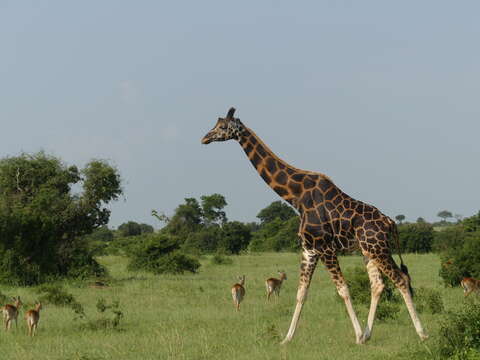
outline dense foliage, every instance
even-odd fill
[[[104,270],[94,259],[82,237],[108,222],[111,211],[104,206],[121,195],[120,177],[117,170],[105,162],[98,160],[91,161],[81,170],[74,166],[67,166],[59,159],[41,152],[32,155],[28,154],[0,159],[0,281],[12,284],[32,285],[53,277],[101,275]],[[83,190],[79,193],[75,193],[71,190],[74,186]]]
[[[437,344],[440,351],[440,355],[444,358],[463,360],[472,359],[478,359],[480,356],[480,307],[478,302],[467,301],[458,309],[447,314],[442,322],[440,330],[440,338]]]
[[[425,253],[431,251],[434,237],[434,231],[433,226],[427,223],[413,223],[411,224],[405,224],[398,226],[400,243],[403,252]]]
[[[180,243],[174,237],[160,234],[148,234],[141,236],[144,238],[139,240],[136,245],[131,247],[129,255],[131,260],[128,266],[129,270],[145,270],[156,274],[165,273],[181,274],[187,271],[194,273],[199,269],[200,263],[193,257],[184,253],[180,249]]]
[[[458,224],[436,234],[435,248],[440,251],[442,264],[439,273],[446,285],[453,286],[457,286],[463,277],[473,277],[480,278],[480,213],[465,219]]]

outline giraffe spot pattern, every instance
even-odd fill
[[[337,287],[342,286],[346,283],[341,273],[336,256],[336,251],[345,250],[360,249],[365,256],[376,261],[378,268],[400,287],[408,286],[408,280],[403,277],[397,265],[392,260],[389,245],[394,222],[374,207],[352,198],[345,194],[327,178],[321,175],[304,173],[288,166],[269,152],[256,137],[247,132],[242,147],[259,174],[273,189],[278,194],[298,209],[303,216],[300,231],[302,246],[305,250],[314,250],[318,257],[302,258],[302,279],[312,269],[312,265],[320,255]]]

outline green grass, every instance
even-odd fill
[[[89,320],[98,317],[95,305],[101,296],[109,302],[117,299],[124,314],[119,330],[84,330],[80,322],[75,322],[71,309],[47,305],[42,311],[37,336],[33,338],[26,337],[26,326],[23,317],[25,309],[20,312],[18,331],[0,334],[0,359],[80,359],[84,360],[105,359],[346,359],[412,359],[414,353],[432,347],[439,325],[439,315],[420,314],[421,318],[431,337],[425,344],[419,341],[404,305],[397,321],[376,322],[371,340],[365,345],[356,345],[353,330],[343,304],[335,298],[335,289],[323,267],[318,265],[296,335],[292,343],[286,346],[278,345],[288,328],[294,308],[300,255],[288,253],[268,253],[264,254],[233,257],[233,265],[212,265],[209,258],[203,259],[199,275],[155,276],[144,273],[131,273],[126,270],[126,260],[121,257],[104,257],[99,260],[107,266],[112,277],[110,288],[98,289],[82,286],[77,283],[64,285],[84,307]],[[436,255],[404,255],[415,286],[424,286],[441,290],[447,311],[464,301],[460,288],[444,288],[438,276],[439,261]],[[279,302],[266,303],[264,281],[267,277],[276,276],[277,269],[286,270],[289,279],[284,282]],[[246,296],[239,313],[234,312],[230,290],[238,275],[246,274]],[[24,302],[33,303],[38,296],[33,288],[3,288],[2,293],[21,296]],[[343,270],[363,264],[361,257],[345,257],[340,260]],[[367,309],[357,304],[356,309],[363,325],[366,321]]]

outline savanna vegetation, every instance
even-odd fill
[[[21,295],[25,311],[41,301],[43,308],[37,337],[33,339],[25,337],[26,328],[20,315],[20,327],[1,336],[2,355],[9,359],[134,359],[138,358],[205,359],[244,358],[273,359],[334,358],[477,359],[480,355],[480,315],[478,297],[472,295],[464,299],[459,284],[463,277],[480,277],[480,213],[464,218],[447,210],[438,211],[439,222],[429,223],[422,217],[410,223],[405,215],[397,215],[400,245],[413,280],[417,308],[431,338],[425,343],[419,342],[400,296],[388,280],[378,311],[378,318],[372,338],[367,346],[356,346],[349,319],[326,272],[319,266],[302,318],[297,336],[289,346],[278,346],[291,320],[298,278],[299,246],[297,236],[299,221],[296,212],[284,202],[276,201],[258,211],[257,222],[246,223],[230,220],[226,212],[227,201],[222,194],[203,195],[199,199],[187,198],[169,215],[152,209],[152,225],[131,220],[114,229],[108,227],[110,212],[107,205],[122,195],[121,178],[117,169],[104,160],[93,160],[82,169],[64,164],[60,159],[43,153],[35,153],[0,159],[0,300],[6,304],[11,297]],[[359,254],[342,257],[341,261],[359,317],[366,320],[370,297],[370,284]],[[282,286],[280,300],[266,303],[264,282],[267,277],[275,276],[279,268],[290,274]],[[233,310],[230,289],[239,275],[246,275],[246,296],[239,313]]]
[[[128,259],[122,256],[104,256],[96,259],[108,270],[110,277],[100,285],[87,281],[59,281],[53,288],[3,286],[2,293],[10,297],[20,295],[25,304],[24,309],[31,308],[38,298],[44,303],[36,338],[27,337],[22,308],[19,320],[19,328],[0,336],[3,358],[8,359],[150,359],[310,359],[435,359],[449,356],[459,349],[459,359],[462,353],[478,355],[478,317],[480,305],[474,295],[464,299],[461,288],[444,287],[442,279],[438,276],[439,258],[436,254],[410,254],[405,256],[417,291],[417,301],[421,318],[430,336],[426,342],[419,341],[403,303],[397,299],[397,292],[386,292],[381,302],[380,318],[376,322],[371,340],[364,346],[355,345],[354,334],[343,302],[339,300],[328,274],[320,266],[317,270],[295,339],[287,346],[278,345],[288,328],[294,306],[298,275],[299,255],[291,252],[281,253],[264,252],[249,255],[229,256],[231,264],[217,264],[211,261],[213,255],[201,256],[199,272],[180,275],[164,274],[156,275],[147,271],[128,271]],[[279,300],[266,302],[265,279],[273,275],[280,266],[288,273],[289,278],[284,282]],[[229,289],[241,274],[246,274],[246,295],[238,314],[234,309]],[[363,274],[355,269],[364,266],[359,256],[347,256],[339,259],[346,274],[352,281]],[[364,287],[355,287],[354,305],[363,324],[367,320],[368,306],[364,299],[368,292]],[[462,337],[466,330],[470,336]]]

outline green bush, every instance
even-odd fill
[[[480,305],[478,301],[466,301],[460,308],[453,312],[447,314],[441,323],[439,334],[438,346],[440,354],[443,358],[451,358],[460,360],[473,359],[477,358],[480,352]]]
[[[464,242],[460,248],[452,249],[443,253],[441,257],[441,265],[439,273],[446,285],[453,286],[458,286],[463,277],[480,277],[480,231],[466,234]]]
[[[102,330],[118,330],[119,328],[120,322],[124,315],[120,308],[119,301],[113,301],[110,305],[101,297],[97,302],[96,307],[100,317],[95,319],[91,319],[81,325],[81,328],[93,331]]]
[[[416,308],[418,312],[427,312],[433,314],[438,314],[444,312],[444,307],[443,300],[439,291],[437,290],[423,287],[415,288],[415,302]]]
[[[77,317],[82,318],[85,316],[85,313],[82,305],[78,302],[76,300],[73,295],[65,291],[62,286],[51,284],[44,284],[37,287],[37,292],[42,294],[38,299],[42,304],[46,305],[51,304],[57,306],[70,307]]]
[[[7,157],[0,160],[0,281],[12,285],[35,285],[59,277],[94,275],[102,271],[85,244],[84,237],[99,227],[108,223],[110,212],[106,205],[120,196],[122,192],[118,171],[103,161],[95,160],[88,163],[82,171],[75,166],[67,166],[59,159],[41,152],[34,154],[24,154],[14,157]],[[73,193],[72,188],[78,189]]]
[[[371,297],[371,290],[370,281],[366,269],[358,266],[346,272],[344,276],[347,282],[352,300],[352,301],[356,301],[362,304],[369,305]],[[392,303],[397,303],[401,302],[401,298],[394,284],[390,280],[383,276],[385,287],[382,293],[382,300]]]
[[[399,304],[390,302],[388,301],[382,301],[378,304],[377,308],[376,317],[379,321],[384,321],[397,319],[400,311],[400,307]]]
[[[128,266],[128,270],[143,270],[151,272],[155,274],[166,273],[181,274],[187,271],[196,273],[200,265],[197,259],[180,251],[180,242],[174,237],[162,234],[149,234],[143,236],[142,240],[138,242],[136,246],[131,248],[130,258],[130,262]]]
[[[366,269],[359,266],[346,271],[344,276],[349,287],[349,290],[352,301],[360,304],[369,308],[371,297],[371,290],[370,281]],[[376,318],[381,321],[384,321],[397,318],[400,310],[400,306],[401,298],[392,282],[384,277],[384,281],[385,287],[380,301],[377,308]],[[340,297],[337,293],[337,298],[340,299]]]
[[[298,237],[299,218],[296,216],[290,218],[287,220],[283,220],[278,217],[271,221],[263,224],[259,230],[253,233],[252,239],[249,246],[249,250],[253,252],[270,251],[296,251],[300,248]]]
[[[233,260],[227,256],[224,255],[220,253],[216,253],[211,259],[211,263],[214,265],[229,265],[233,263]]]
[[[400,245],[403,252],[425,253],[431,251],[434,238],[434,234],[433,225],[426,223],[413,223],[411,224],[404,224],[398,226]]]

